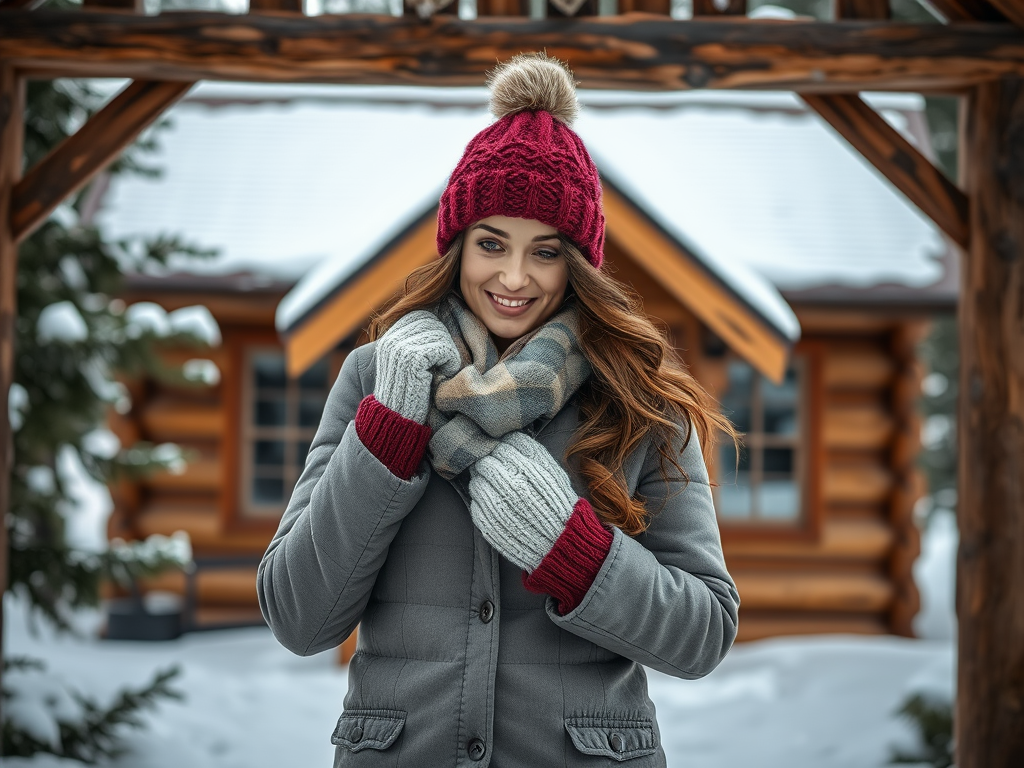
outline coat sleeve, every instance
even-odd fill
[[[298,655],[310,655],[337,646],[354,630],[368,601],[372,586],[403,520],[424,493],[429,475],[426,470],[406,481],[391,473],[360,440],[355,428],[355,415],[363,396],[373,391],[372,343],[356,349],[348,356],[332,389],[303,470],[279,526],[259,566],[257,580],[259,603],[265,618],[279,642]]]
[[[560,627],[630,659],[673,676],[692,680],[710,673],[724,657],[735,640],[738,623],[739,596],[724,561],[708,475],[699,444],[694,435],[678,460],[690,480],[674,479],[675,469],[668,465],[670,483],[666,483],[660,472],[660,454],[655,446],[647,450],[637,486],[637,495],[645,499],[652,516],[648,530],[634,539],[614,528],[612,545],[587,594],[574,610],[561,616],[553,599],[547,601],[547,614]]]

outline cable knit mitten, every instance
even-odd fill
[[[374,395],[378,403],[421,425],[426,422],[431,402],[431,387],[434,368],[446,375],[454,375],[461,367],[461,358],[448,330],[436,316],[423,309],[406,315],[393,325],[378,341],[376,347],[376,384]]]
[[[552,455],[538,442],[520,431],[505,436],[491,454],[480,459],[471,467],[469,487],[472,519],[487,541],[507,558],[529,572],[536,570],[564,530],[579,498],[573,490],[568,476]]]
[[[419,467],[432,433],[426,423],[431,403],[431,391],[434,368],[446,375],[454,375],[461,368],[461,357],[447,329],[434,315],[425,311],[416,311],[403,317],[378,339],[375,350],[377,375],[374,393],[362,400],[355,415],[355,426],[359,438],[371,453],[395,475],[404,480],[410,480]]]

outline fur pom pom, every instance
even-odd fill
[[[532,53],[518,55],[494,69],[488,77],[488,86],[491,92],[490,109],[496,118],[527,110],[543,110],[570,127],[578,115],[579,109],[574,78],[567,65],[542,53]]]

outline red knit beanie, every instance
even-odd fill
[[[477,134],[468,144],[441,197],[438,214],[437,245],[439,254],[445,254],[456,236],[476,221],[495,215],[537,220],[554,228],[578,245],[592,266],[600,268],[603,258],[605,222],[602,207],[602,191],[597,169],[579,136],[569,127],[578,112],[574,80],[566,66],[544,54],[522,54],[499,66],[490,76],[491,108],[498,120]]]

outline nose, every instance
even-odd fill
[[[527,272],[525,259],[518,255],[511,255],[503,266],[504,267],[499,275],[499,280],[506,289],[511,292],[515,292],[525,287],[529,284],[530,279]]]

